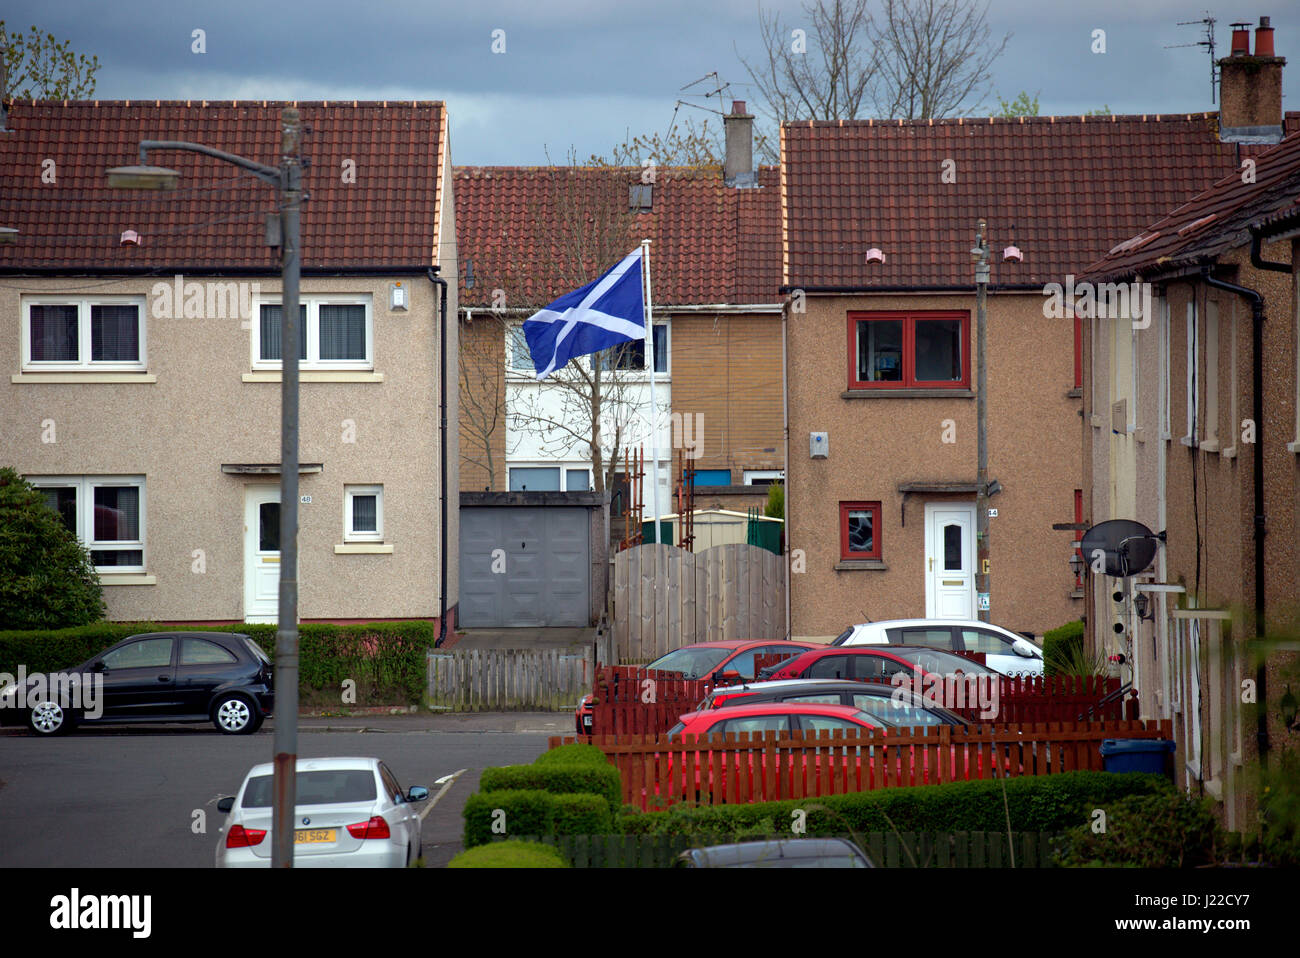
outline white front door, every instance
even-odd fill
[[[941,619],[976,619],[975,588],[975,505],[960,503],[928,503],[925,510],[926,617]]]
[[[278,618],[278,591],[280,572],[280,495],[278,486],[247,486],[244,527],[245,591],[244,601],[245,621],[249,623],[275,623]]]

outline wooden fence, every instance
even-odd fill
[[[1121,692],[1121,680],[1116,677],[1088,676],[996,676],[988,679],[997,683],[996,690],[985,684],[985,676],[966,674],[961,683],[954,680],[928,688],[924,683],[911,685],[914,691],[971,721],[1001,724],[1125,720],[1138,718],[1137,694],[1132,689]],[[878,684],[893,685],[889,679],[869,680]],[[995,714],[989,716],[984,705],[992,705]]]
[[[620,771],[624,802],[648,810],[687,801],[705,804],[761,802],[1004,776],[1041,775],[1078,770],[1103,770],[1100,742],[1113,738],[1171,738],[1171,720],[1043,723],[963,729],[952,726],[872,730],[846,736],[843,731],[746,733],[708,736],[655,736],[583,737],[599,747]],[[573,737],[551,737],[550,748],[579,740]]]
[[[727,639],[782,639],[785,634],[785,558],[753,545],[736,544],[712,547],[697,554],[664,544],[646,544],[618,552],[614,559],[614,597],[613,630],[615,651],[619,662],[646,662],[686,644]]]
[[[561,711],[574,709],[591,686],[595,670],[594,650],[570,651],[555,649],[490,650],[471,649],[430,652],[428,659],[428,697],[430,706],[457,711]]]
[[[1007,832],[873,832],[838,835],[859,846],[876,867],[901,868],[990,868],[1012,867],[1037,868],[1053,866],[1052,834],[1039,832],[1012,832],[1009,840]],[[684,850],[736,842],[736,838],[723,835],[675,835],[568,835],[515,838],[503,836],[496,840],[540,841],[555,848],[576,868],[671,868]],[[772,837],[790,839],[788,834]]]
[[[712,689],[712,680],[685,680],[672,673],[661,673],[628,666],[601,666],[596,672],[593,690],[593,734],[616,737],[625,735],[644,736],[666,732],[679,721],[679,716],[693,711]]]

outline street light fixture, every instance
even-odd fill
[[[275,673],[277,719],[275,723],[274,746],[272,867],[292,867],[295,831],[293,825],[296,794],[298,683],[298,588],[299,358],[300,209],[302,201],[301,120],[299,110],[290,106],[281,110],[281,163],[274,168],[240,156],[191,142],[143,140],[139,145],[139,165],[114,168],[107,171],[109,187],[125,189],[175,190],[179,181],[179,172],[148,164],[149,150],[177,150],[210,156],[243,169],[277,189],[281,235],[282,262],[280,536],[281,552]]]

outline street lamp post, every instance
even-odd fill
[[[144,140],[139,143],[139,165],[109,169],[109,187],[128,189],[173,190],[180,179],[177,171],[148,165],[147,153],[152,150],[177,150],[210,156],[243,169],[278,189],[282,243],[282,290],[281,355],[282,360],[280,502],[280,568],[275,673],[277,719],[274,728],[274,757],[272,867],[292,867],[296,792],[298,685],[298,598],[297,565],[299,434],[299,350],[300,212],[302,200],[301,121],[298,109],[286,106],[281,112],[280,166],[273,167],[203,145],[189,142]]]
[[[976,524],[977,552],[976,582],[978,618],[986,623],[990,620],[989,526],[988,505],[987,391],[986,364],[987,286],[990,274],[989,259],[989,247],[985,237],[986,222],[982,218],[978,221],[976,244],[971,253],[975,263],[975,276],[977,291],[977,480]]]

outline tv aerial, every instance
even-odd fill
[[[1215,98],[1217,86],[1217,62],[1215,55],[1214,26],[1217,20],[1206,11],[1205,17],[1199,20],[1191,21],[1179,21],[1177,25],[1203,25],[1205,30],[1205,39],[1193,43],[1166,45],[1166,49],[1193,47],[1198,46],[1207,48],[1210,60],[1211,103],[1215,103]],[[1234,28],[1240,25],[1233,24]]]
[[[1105,520],[1084,532],[1079,547],[1085,559],[1091,566],[1098,549],[1104,554],[1104,572],[1108,575],[1121,578],[1132,577],[1145,571],[1154,561],[1158,544],[1166,539],[1166,532],[1154,533],[1146,526],[1134,520],[1124,519]]]

